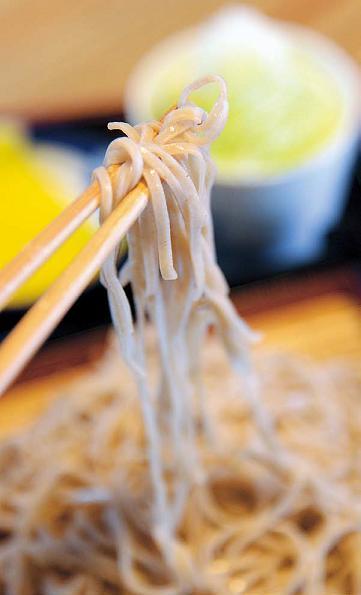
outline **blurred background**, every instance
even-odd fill
[[[6,263],[89,183],[92,169],[102,161],[107,144],[115,137],[106,129],[107,121],[124,119],[131,122],[157,116],[171,103],[185,84],[209,71],[224,75],[230,88],[230,122],[213,153],[219,172],[213,198],[218,257],[231,285],[267,287],[274,279],[341,278],[361,288],[361,193],[359,64],[361,60],[361,5],[359,0],[263,0],[231,4],[217,0],[132,0],[82,0],[53,3],[42,0],[0,0],[0,218],[0,267]],[[72,240],[19,292],[8,309],[0,315],[0,337],[5,335],[28,307],[70,261],[96,229],[96,217],[81,228]],[[105,291],[95,281],[67,316],[53,336],[63,336],[106,323],[109,319]],[[212,102],[212,90],[198,99],[206,107]]]

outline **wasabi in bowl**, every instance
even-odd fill
[[[158,46],[158,57],[152,52],[142,65],[146,67],[155,57],[152,75],[144,78],[142,114],[137,113],[137,117],[158,118],[173,104],[186,84],[204,74],[217,73],[224,77],[228,86],[230,111],[227,125],[222,135],[214,144],[212,152],[217,165],[220,178],[237,179],[266,177],[286,171],[298,165],[321,150],[342,124],[343,112],[343,103],[339,85],[323,63],[308,51],[277,23],[247,8],[231,8],[215,16],[203,25],[174,38],[173,51],[171,41],[167,42],[169,51],[162,51],[162,47]],[[205,108],[209,108],[214,101],[215,89],[209,87],[194,94],[193,100]]]
[[[298,25],[276,21],[248,7],[236,5],[221,10],[203,23],[171,36],[155,46],[140,60],[129,79],[125,95],[125,112],[131,123],[158,118],[175,103],[183,87],[201,76],[214,73],[223,76],[228,86],[229,118],[224,131],[210,149],[218,170],[212,194],[212,205],[217,251],[220,264],[230,283],[235,284],[247,279],[290,268],[317,259],[323,252],[328,231],[335,225],[342,212],[359,142],[360,122],[359,92],[360,88],[359,68],[342,49],[320,34]],[[214,101],[216,90],[210,85],[191,96],[191,100],[208,109]]]

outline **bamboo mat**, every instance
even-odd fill
[[[299,302],[248,316],[249,321],[253,328],[262,332],[264,336],[262,343],[255,348],[258,351],[270,348],[285,350],[297,354],[305,355],[318,360],[340,357],[360,361],[361,366],[361,315],[358,305],[352,298],[341,292],[335,292],[315,298],[305,299]],[[27,382],[12,389],[0,402],[0,438],[9,435],[27,426],[44,410],[51,400],[54,385],[66,388],[76,377],[87,372],[89,365],[69,368],[66,372],[56,373],[48,377]],[[88,342],[87,335],[82,338],[85,347]],[[77,350],[81,347],[78,340]]]

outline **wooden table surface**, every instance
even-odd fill
[[[322,361],[340,358],[361,363],[361,313],[357,296],[345,291],[339,282],[337,289],[326,288],[325,283],[321,292],[308,284],[308,291],[301,296],[297,282],[294,287],[288,283],[283,289],[269,290],[263,284],[259,290],[233,295],[237,307],[246,314],[246,318],[253,328],[264,334],[262,342],[255,347],[255,352],[261,354],[264,349],[280,350]],[[60,341],[57,345],[38,359],[38,365],[32,363],[29,370],[33,372],[28,379],[12,388],[0,401],[0,438],[16,432],[29,425],[47,406],[53,397],[55,387],[65,387],[82,373],[86,373],[104,352],[105,340],[105,331],[94,331],[74,339]],[[266,308],[261,307],[262,300]],[[79,360],[79,353],[84,355]]]
[[[37,119],[48,119],[104,113],[117,113],[121,107],[122,90],[128,74],[139,57],[158,40],[181,28],[200,21],[225,4],[224,0],[66,0],[57,3],[47,0],[0,0],[0,113],[15,114]],[[274,17],[307,25],[329,36],[346,49],[357,61],[361,63],[361,0],[255,0],[247,3]]]

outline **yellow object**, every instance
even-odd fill
[[[0,242],[0,269],[8,262],[40,231],[63,210],[69,200],[76,197],[68,196],[65,185],[56,176],[41,165],[31,144],[26,137],[14,125],[2,124],[0,128],[0,219],[1,223]],[[79,229],[18,291],[11,302],[10,307],[26,307],[40,296],[66,267],[88,240],[94,228],[90,222],[86,222]]]

